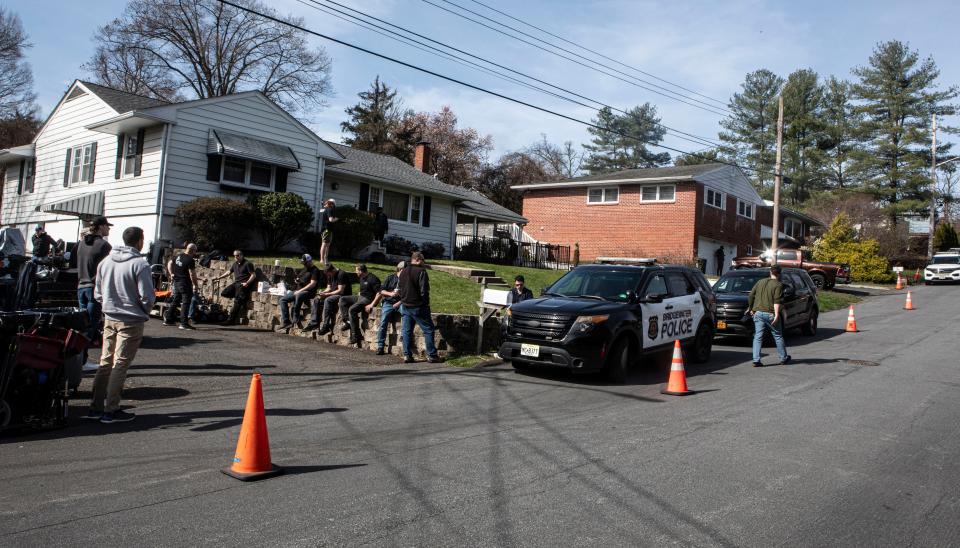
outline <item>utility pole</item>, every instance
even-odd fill
[[[937,145],[937,116],[935,112],[932,116],[932,153],[931,176],[931,195],[928,250],[928,259],[931,261],[934,253],[934,236],[936,224],[936,209],[937,205],[936,192]]]
[[[782,93],[779,98],[779,107],[777,127],[776,158],[774,186],[772,239],[771,243],[772,253],[772,264],[776,266],[777,262],[780,208],[780,191],[782,179],[782,149],[783,127],[783,115],[784,105]]]

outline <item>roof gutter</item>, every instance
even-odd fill
[[[693,176],[684,175],[684,176],[653,177],[645,178],[609,179],[582,181],[577,181],[546,183],[540,183],[524,185],[514,185],[509,188],[515,190],[526,190],[547,189],[568,188],[601,186],[610,184],[633,183],[674,182],[683,181],[695,181]]]

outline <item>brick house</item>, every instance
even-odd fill
[[[535,240],[568,245],[579,244],[580,260],[586,262],[602,256],[633,257],[655,257],[665,262],[688,262],[698,257],[706,262],[706,273],[718,273],[719,249],[723,250],[720,268],[723,272],[729,268],[729,260],[738,255],[750,254],[761,245],[760,224],[756,218],[759,209],[764,203],[749,181],[738,168],[721,164],[702,165],[629,170],[587,176],[560,181],[519,185],[511,188],[523,192],[523,215],[529,221],[524,232]]]

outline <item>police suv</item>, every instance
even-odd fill
[[[926,285],[936,282],[960,282],[960,248],[952,248],[947,252],[934,254],[931,264],[927,265],[924,270],[924,280]]]
[[[545,290],[539,298],[517,303],[507,310],[502,327],[502,344],[498,354],[519,370],[535,366],[549,366],[578,371],[605,370],[612,380],[622,381],[626,379],[629,367],[644,354],[671,347],[679,339],[693,362],[705,362],[710,358],[715,321],[715,297],[709,284],[700,271],[682,266],[660,265],[647,261],[640,264],[597,264],[580,266],[570,271]]]

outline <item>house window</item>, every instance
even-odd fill
[[[266,189],[272,188],[275,176],[275,166],[269,164],[227,156],[223,158],[221,177],[221,183],[233,186],[247,186]]]
[[[411,196],[410,203],[410,223],[420,224],[420,220],[422,204],[422,198],[419,196]]]
[[[641,202],[673,202],[675,198],[675,185],[648,185],[641,187]]]
[[[71,184],[82,182],[90,182],[92,173],[91,170],[93,159],[93,143],[82,145],[73,148],[71,154],[71,164],[69,182]]]
[[[705,188],[705,204],[721,209],[725,209],[725,204],[724,195],[722,192],[716,191],[710,188]]]
[[[802,223],[790,218],[786,218],[784,222],[784,228],[783,232],[789,236],[799,239],[803,237],[804,231],[804,227],[803,223]]]
[[[752,245],[748,244],[746,247],[746,255],[748,256],[752,256],[753,254],[753,250]]]
[[[590,204],[603,204],[602,203],[615,204],[619,202],[619,187],[605,187],[603,188],[592,188],[588,189],[588,196],[587,203]]]
[[[753,204],[737,199],[738,205],[738,215],[751,219],[753,219],[754,215]]]
[[[384,212],[390,220],[420,224],[422,215],[423,201],[422,196],[403,193],[376,187],[370,187],[368,204],[370,211],[375,211],[377,207],[383,207]]]
[[[370,187],[369,191],[368,206],[368,211],[375,212],[377,208],[381,206],[381,189],[376,187]]]
[[[29,193],[33,193],[35,187],[34,183],[35,179],[36,163],[36,158],[32,158],[31,160],[25,163],[24,188],[24,192]]]
[[[138,143],[137,134],[127,134],[125,137],[125,143],[123,155],[123,175],[129,176],[135,174]]]

